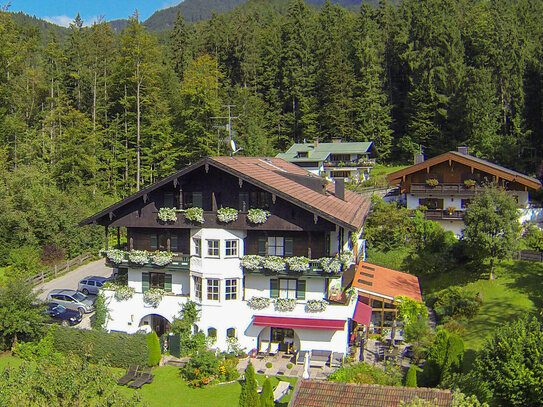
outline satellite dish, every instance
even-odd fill
[[[235,141],[234,140],[230,140],[230,145],[233,152],[236,152],[237,148],[236,147]]]

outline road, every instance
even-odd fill
[[[38,299],[45,300],[48,293],[53,289],[72,289],[77,290],[79,281],[90,275],[109,277],[112,273],[112,269],[105,266],[104,258],[99,260],[94,261],[81,266],[51,281],[38,285],[33,289],[36,291],[41,291],[38,295]]]

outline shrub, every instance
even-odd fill
[[[213,352],[201,351],[192,356],[185,366],[181,370],[182,377],[193,387],[202,387],[210,383],[220,375],[219,368],[219,361]]]
[[[400,370],[391,366],[387,366],[386,372],[379,368],[360,362],[360,363],[353,365],[340,368],[331,374],[328,378],[329,381],[348,383],[389,385],[392,386],[400,385],[402,380],[402,375]]]
[[[429,351],[427,361],[425,365],[422,377],[424,381],[424,386],[435,387],[452,373],[460,371],[464,353],[464,344],[462,338],[443,329],[437,333],[435,341]]]
[[[259,399],[259,396],[257,390],[257,382],[255,376],[255,372],[251,362],[250,361],[245,371],[245,379],[242,383],[242,387],[239,400],[239,407],[257,407]]]
[[[94,304],[95,312],[94,316],[91,321],[93,329],[100,330],[104,329],[104,326],[108,317],[109,311],[106,304],[104,295],[102,291],[100,291],[97,296]]]
[[[478,293],[473,294],[459,287],[453,286],[434,294],[428,298],[427,303],[430,306],[434,309],[439,322],[446,322],[449,318],[458,319],[465,318],[469,320],[473,319],[478,313],[483,300]]]
[[[14,354],[23,359],[28,360],[40,360],[46,358],[52,357],[54,355],[53,348],[53,331],[51,330],[38,342],[21,342],[17,343],[13,350]]]
[[[139,365],[146,365],[148,361],[149,350],[146,339],[146,336],[141,334],[109,333],[91,330],[86,330],[58,327],[54,327],[54,349],[59,352],[64,353],[72,353],[88,359],[91,363],[99,363],[107,358],[109,364],[115,367],[127,367],[132,364]]]
[[[8,263],[11,267],[9,274],[10,277],[26,278],[27,277],[36,274],[42,266],[40,260],[40,254],[39,249],[33,246],[22,246],[20,247],[14,248],[9,251]]]
[[[65,253],[62,248],[55,245],[46,245],[42,248],[41,259],[42,263],[46,265],[53,265],[65,259]]]
[[[237,379],[241,375],[237,369],[237,365],[238,361],[237,358],[229,358],[225,357],[225,358],[221,363],[219,367],[219,382],[229,382]]]
[[[417,387],[417,368],[415,365],[411,365],[407,371],[405,379],[405,386],[408,387]]]
[[[287,365],[287,369],[290,369],[288,370],[292,369],[293,365],[292,363],[288,363]]]
[[[154,331],[146,335],[147,344],[149,351],[148,366],[156,366],[160,363],[161,357],[161,353],[160,342],[156,333]]]
[[[271,367],[272,369],[273,365],[271,362],[267,362],[266,364],[266,368],[270,369]]]

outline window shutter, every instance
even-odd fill
[[[286,237],[284,240],[284,245],[285,245],[284,249],[285,257],[290,257],[294,255],[293,240],[293,238],[291,237]]]
[[[260,237],[262,238],[258,238],[258,254],[261,256],[266,256],[266,245],[267,239],[264,237]]]
[[[156,234],[152,234],[150,237],[151,242],[150,247],[151,251],[154,251],[158,249],[158,241],[157,236]]]
[[[164,281],[164,291],[167,292],[172,292],[172,275],[170,274],[165,274]]]
[[[279,296],[279,280],[277,279],[270,279],[270,298],[278,298]]]
[[[176,234],[172,234],[170,238],[170,248],[171,252],[177,252],[179,251],[178,244],[178,237]]]
[[[306,280],[297,280],[296,289],[296,298],[300,300],[304,300],[305,299],[306,285]]]
[[[142,272],[142,292],[147,292],[145,291],[149,290],[150,283],[149,282],[149,273],[145,272]]]

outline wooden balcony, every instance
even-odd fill
[[[190,268],[190,255],[175,253],[173,259],[171,263],[165,266],[159,266],[152,264],[154,263],[149,262],[144,265],[134,264],[129,261],[129,256],[127,251],[123,260],[121,263],[112,263],[106,256],[106,266],[114,268],[125,267],[145,269],[153,269],[154,271],[167,270],[179,270],[188,271]]]
[[[482,191],[484,189],[479,186],[474,186],[469,188],[462,184],[440,184],[434,187],[431,187],[426,184],[411,184],[410,193],[414,195],[459,195],[470,196]]]
[[[243,267],[244,274],[276,275],[291,276],[311,276],[329,278],[337,278],[341,275],[345,268],[342,264],[341,271],[337,273],[326,272],[321,264],[318,260],[310,260],[309,264],[310,268],[306,271],[295,271],[289,270],[288,265],[284,271],[280,271],[278,272],[273,270],[263,269],[254,270]]]

